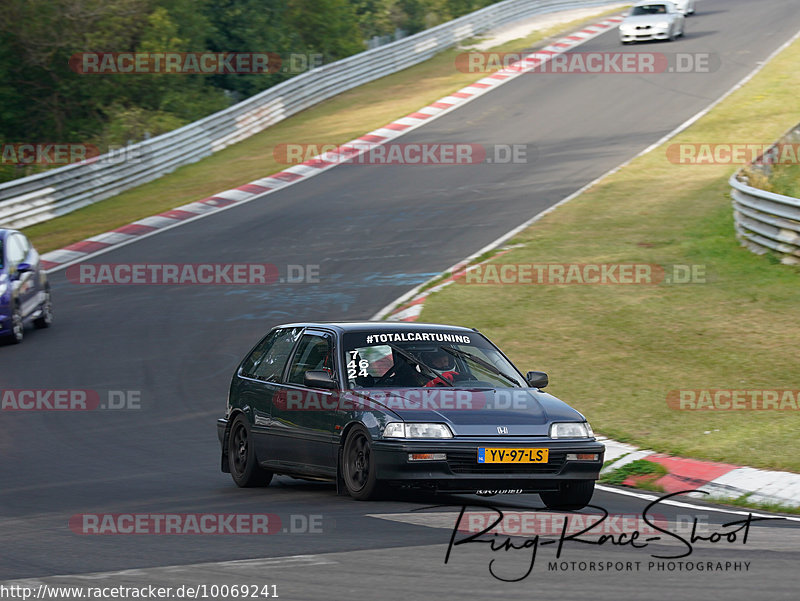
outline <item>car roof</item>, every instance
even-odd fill
[[[639,6],[657,4],[668,4],[672,3],[671,0],[640,0],[633,5],[634,7]]]
[[[469,332],[477,332],[477,329],[451,325],[442,324],[376,321],[317,321],[313,322],[298,322],[282,324],[275,327],[306,327],[311,328],[316,327],[334,330],[341,333],[369,331],[370,332],[425,331],[429,332],[433,331],[450,332],[456,331]]]

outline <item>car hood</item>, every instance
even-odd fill
[[[550,423],[557,421],[585,421],[583,415],[552,395],[533,388],[460,388],[438,387],[436,388],[392,389],[381,391],[359,390],[357,395],[365,406],[375,409],[389,410],[404,421],[446,423],[456,436],[548,436]]]
[[[646,25],[655,26],[661,24],[668,25],[672,22],[672,17],[668,15],[638,15],[636,16],[626,17],[621,24],[623,26],[639,26]]]

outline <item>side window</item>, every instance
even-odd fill
[[[6,247],[6,255],[8,260],[9,266],[16,267],[16,265],[24,260],[27,253],[26,253],[25,249],[21,243],[18,235],[12,235],[7,238]]]
[[[20,244],[23,250],[25,258],[27,256],[31,248],[31,244],[25,236],[21,234],[15,234],[15,237]]]
[[[333,373],[333,356],[330,338],[326,336],[306,334],[302,337],[292,360],[288,381],[290,383],[303,385],[305,372],[312,370],[327,370]]]
[[[292,329],[279,329],[274,331],[256,347],[242,364],[242,375],[266,381],[275,382],[279,381],[287,360],[301,330],[297,328]]]

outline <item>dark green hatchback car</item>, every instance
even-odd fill
[[[223,472],[230,472],[236,484],[243,487],[268,485],[274,474],[335,482],[340,491],[360,500],[375,498],[397,486],[455,493],[538,493],[549,508],[578,509],[589,503],[603,462],[604,446],[596,440],[585,416],[543,390],[549,380],[545,373],[532,371],[523,376],[495,345],[474,329],[434,324],[378,322],[342,322],[338,323],[294,323],[274,327],[243,359],[232,379],[225,418],[217,420]]]

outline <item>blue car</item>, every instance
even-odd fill
[[[41,267],[39,255],[24,235],[18,231],[7,229],[0,229],[0,338],[14,344],[23,341],[25,323],[32,322],[36,328],[46,328],[51,325],[53,318],[51,295],[46,273]]]

